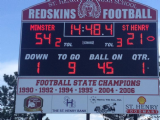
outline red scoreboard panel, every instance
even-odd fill
[[[20,64],[19,75],[22,76],[158,76],[157,41],[156,22],[148,22],[144,23],[140,22],[49,22],[45,23],[41,22],[36,23],[32,22],[27,23],[23,22],[22,25],[22,36],[21,45]]]

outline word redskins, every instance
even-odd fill
[[[109,20],[116,19],[150,19],[152,18],[150,9],[104,9],[101,11],[103,11],[100,17],[102,16],[103,19],[111,19]],[[29,9],[29,13],[28,18],[31,19],[77,19],[77,10],[75,9]]]

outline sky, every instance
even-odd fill
[[[46,1],[44,0],[0,0],[0,86],[5,85],[7,84],[3,81],[3,75],[6,74],[12,74],[12,76],[15,71],[18,71],[18,67],[19,51],[20,41],[21,21],[21,11],[24,9],[41,2]],[[74,114],[65,115],[57,114],[59,115],[53,114],[55,115],[48,114],[47,116],[50,118],[55,118],[52,120],[85,120],[86,117],[85,114],[78,114],[72,115]],[[154,8],[160,11],[160,0],[134,0],[136,1],[145,4]],[[100,115],[96,115],[92,114],[91,116],[91,120],[103,120],[102,116]],[[158,38],[160,38],[160,24],[158,26],[159,33],[158,31]],[[160,13],[159,11],[158,15],[159,21],[157,22],[160,23]]]

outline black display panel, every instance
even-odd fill
[[[156,24],[157,23],[46,23],[23,23],[22,32],[22,42],[21,47],[24,48],[157,48]],[[88,29],[89,29],[91,25],[93,26],[98,24],[101,28],[99,32],[96,27],[97,26],[95,26],[96,30],[92,28],[92,36],[91,34],[91,30],[87,30],[86,31],[85,26],[88,26]],[[76,30],[71,29],[72,24],[73,25],[77,27],[75,28],[78,29],[79,25],[81,25],[80,33],[81,33],[79,36],[79,30]],[[73,31],[73,35],[71,35],[71,31]],[[100,35],[96,35],[93,33],[99,34],[100,32]],[[106,31],[105,26],[107,26],[107,30]]]
[[[22,30],[21,53],[20,58],[20,62],[19,75],[22,76],[158,76],[157,61],[157,42],[156,23],[106,23],[102,22],[87,23],[83,22],[81,23],[75,22],[77,23],[23,23]]]
[[[22,52],[20,68],[21,72],[21,75],[25,76],[30,75],[35,76],[39,75],[40,76],[156,76],[158,71],[154,68],[157,68],[156,59],[157,54],[156,50],[118,50],[120,51],[112,50],[92,50],[94,49],[88,50],[64,50],[46,49],[41,50],[37,49],[34,50],[34,52],[31,48],[30,50],[24,49]]]

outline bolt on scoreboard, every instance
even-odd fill
[[[45,23],[41,22],[36,23],[28,22],[22,22],[21,48],[20,61],[20,65],[19,72],[20,76],[158,76],[157,41],[156,22],[148,22],[144,23],[140,22],[100,22],[49,22]]]

